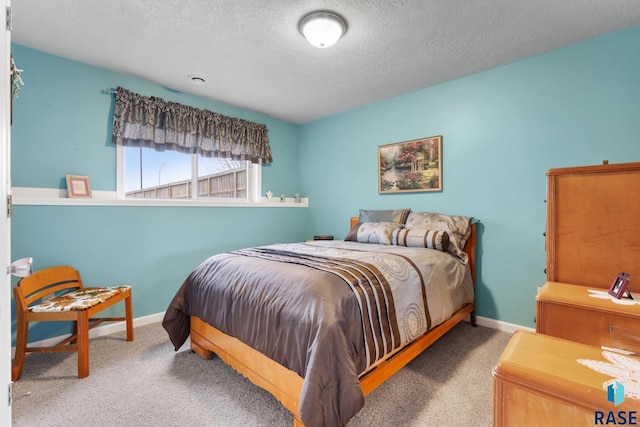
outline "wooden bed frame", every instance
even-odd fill
[[[293,427],[304,427],[300,418],[298,402],[303,383],[302,377],[235,338],[223,333],[195,316],[191,316],[191,349],[203,358],[211,358],[211,352],[216,353],[221,359],[256,385],[271,393],[287,409],[293,414]],[[365,397],[460,322],[470,315],[470,323],[476,326],[475,309],[475,301],[462,307],[447,320],[429,331],[396,353],[391,357],[382,361],[359,379]],[[471,234],[463,250],[468,254],[473,283],[475,287],[475,259],[476,225],[473,224]],[[359,218],[350,218],[352,226]]]

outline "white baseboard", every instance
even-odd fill
[[[484,317],[478,316],[477,315],[476,322],[478,325],[498,330],[503,332],[512,333],[516,332],[518,330],[526,330],[531,332],[535,332],[534,328],[527,327],[519,325],[496,320]]]
[[[124,322],[116,322],[93,328],[89,332],[89,338],[95,338],[126,330],[126,326]],[[153,323],[161,322],[164,316],[164,312],[158,313],[133,319],[134,328],[144,326]],[[59,336],[31,343],[28,345],[35,347],[47,347],[52,346],[67,338],[70,334]],[[15,347],[12,347],[12,360],[15,356]]]
[[[477,316],[476,321],[478,325],[509,333],[513,333],[518,330],[527,330],[535,332],[535,329],[496,320],[484,317]],[[125,322],[117,322],[97,327],[90,330],[89,337],[94,338],[126,330]],[[164,316],[164,312],[154,314],[133,319],[134,327],[141,327],[152,323],[161,322]],[[31,346],[38,347],[45,347],[54,345],[69,336],[70,334],[42,340],[37,342],[30,343]],[[15,347],[12,347],[12,359],[15,355]],[[466,321],[471,321],[468,316]]]

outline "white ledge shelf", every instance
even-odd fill
[[[197,207],[259,207],[288,208],[307,208],[309,204],[308,198],[302,198],[299,204],[292,198],[286,198],[282,203],[278,197],[269,202],[266,197],[262,197],[260,201],[217,200],[197,199],[154,199],[132,198],[118,199],[115,191],[108,191],[92,190],[92,198],[68,198],[67,189],[34,188],[28,187],[12,187],[12,204],[18,206],[22,205],[29,206],[135,206],[158,207],[163,206],[184,207],[188,206]]]

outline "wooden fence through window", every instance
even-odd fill
[[[205,176],[198,178],[197,185],[198,192],[197,198],[232,198],[247,199],[247,172],[245,168],[240,168]],[[192,180],[183,180],[185,181],[174,182],[152,187],[131,191],[126,193],[126,197],[141,198],[166,199],[186,199],[191,198],[192,190]]]

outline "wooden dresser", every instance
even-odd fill
[[[606,294],[607,290],[578,285],[554,282],[547,282],[539,291],[536,299],[537,311],[536,331],[541,333],[598,347],[603,346],[619,348],[640,353],[640,300],[637,304],[625,305],[615,302]]]
[[[640,293],[640,163],[617,164],[554,169],[548,170],[547,220],[546,242],[547,260],[546,272],[548,282],[538,291],[536,313],[536,332],[597,346],[603,345],[614,346],[621,334],[632,340],[635,334],[640,346],[640,305],[623,305],[589,296],[589,289],[608,291],[617,274],[623,271],[631,274],[630,291]]]
[[[600,373],[577,361],[578,359],[607,362],[600,349],[582,344],[524,331],[518,331],[514,335],[502,355],[493,371],[493,388],[494,426],[583,426],[596,425],[597,410],[607,415],[610,411],[626,411],[626,415],[631,411],[635,411],[636,423],[639,422],[640,400],[627,398],[617,406],[607,400],[607,390],[603,384],[612,377]]]
[[[552,169],[548,171],[546,250],[547,254],[547,280],[608,289],[617,273],[623,270],[631,275],[630,288],[632,292],[640,292],[640,163],[631,163]]]
[[[622,164],[553,169],[548,172],[547,224],[546,237],[547,265],[547,282],[539,290],[536,299],[536,333],[516,331],[493,372],[494,426],[582,426],[604,424],[603,419],[596,416],[640,409],[640,400],[629,398],[617,406],[609,402],[605,382],[612,380],[611,376],[602,374],[580,363],[578,359],[606,362],[601,345],[640,352],[640,305],[624,305],[610,299],[607,293],[617,274],[622,271],[631,274],[630,291],[640,293],[640,163]]]

